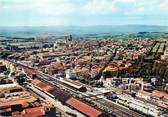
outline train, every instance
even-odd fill
[[[154,117],[162,117],[162,116],[164,112],[162,109],[154,105],[148,103],[142,102],[144,101],[137,100],[129,96],[122,95],[118,95],[117,103],[118,103],[127,107],[131,109],[142,113],[149,116]]]

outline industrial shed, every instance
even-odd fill
[[[33,81],[32,79],[32,84],[41,90],[45,91],[49,91],[55,88],[53,88],[53,87],[39,80],[35,79]]]
[[[65,102],[68,104],[72,107],[86,115],[90,117],[100,117],[98,116],[102,114],[102,112],[84,103],[72,97]]]
[[[71,96],[67,93],[66,92],[61,90],[62,89],[55,88],[52,90],[48,91],[48,93],[52,95],[57,99],[61,101],[63,103],[65,103]]]

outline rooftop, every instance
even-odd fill
[[[12,113],[12,117],[36,117],[45,115],[45,111],[44,107],[35,107],[31,108],[25,109],[21,112],[16,112]]]
[[[70,105],[81,112],[90,117],[97,117],[101,115],[102,113],[102,112],[97,110],[90,106],[74,98],[71,98],[65,102]]]
[[[33,81],[32,79],[32,84],[36,86],[44,91],[49,91],[53,89],[53,87],[39,80],[35,79]]]

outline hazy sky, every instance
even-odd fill
[[[159,25],[168,25],[168,0],[0,0],[0,26],[37,26],[70,25],[108,25],[117,25],[136,24]]]

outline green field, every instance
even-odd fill
[[[158,53],[163,53],[164,51],[165,43],[161,43],[159,49],[158,48]]]
[[[153,53],[156,53],[160,45],[160,43],[156,43],[152,50]]]

